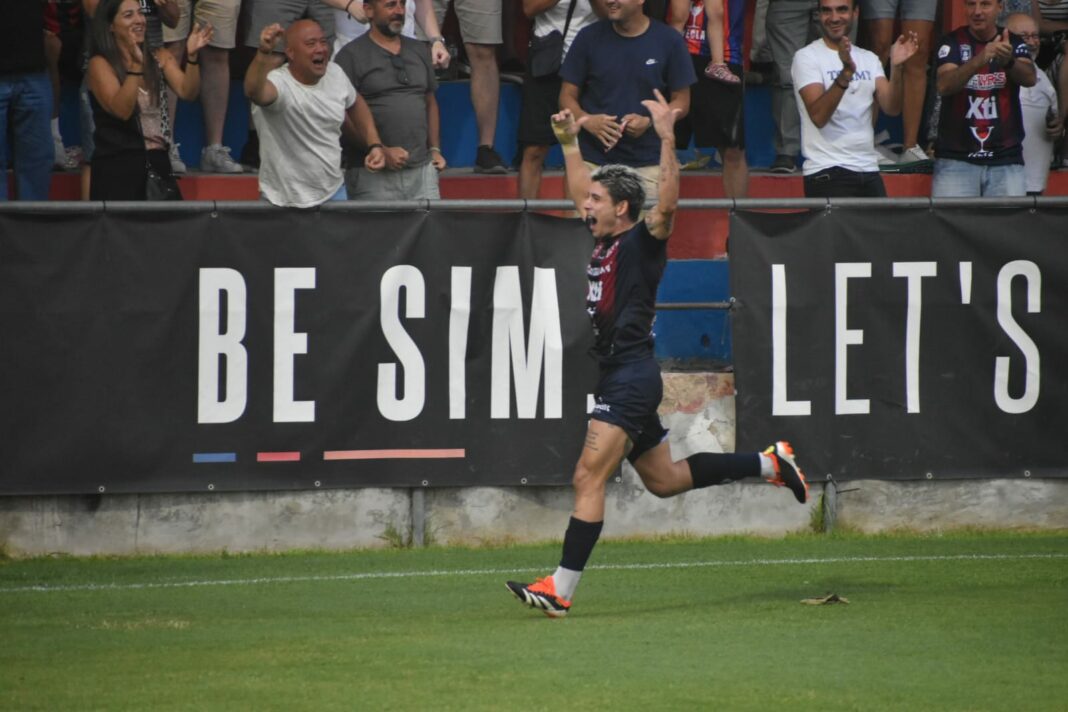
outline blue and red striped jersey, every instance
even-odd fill
[[[603,366],[636,361],[653,355],[654,341],[652,330],[655,317],[655,305],[658,286],[666,265],[667,241],[658,239],[651,235],[644,221],[640,221],[621,235],[598,239],[587,270],[588,281],[587,310],[593,326],[595,341],[590,353]]]
[[[938,157],[988,165],[1022,164],[1022,146],[1024,131],[1018,85],[1004,68],[991,63],[971,77],[964,89],[952,95],[943,96],[935,152]],[[983,52],[987,42],[977,40],[964,25],[943,38],[937,52],[938,67],[948,64],[962,65]],[[1030,59],[1027,47],[1019,37],[1009,34],[1016,58]],[[998,28],[996,37],[1004,31]]]

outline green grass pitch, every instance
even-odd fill
[[[502,586],[507,578],[526,580],[553,570],[560,545],[201,557],[0,560],[0,710],[182,709],[345,710],[1068,710],[1068,532],[1040,534],[971,533],[934,536],[799,536],[773,540],[746,538],[600,543],[566,620],[551,620],[520,605]],[[849,605],[805,606],[799,600],[833,592],[850,599]]]

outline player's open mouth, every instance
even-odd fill
[[[595,217],[591,216],[587,216],[585,219],[585,223],[588,229],[592,231],[597,222]]]

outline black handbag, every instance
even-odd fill
[[[554,30],[542,37],[532,36],[528,46],[528,69],[531,76],[537,78],[548,76],[558,73],[562,63],[564,42],[576,4],[576,0],[571,0],[566,19],[563,34],[558,30]]]
[[[164,176],[157,172],[146,159],[146,201],[179,201],[183,199],[176,180],[172,175]]]
[[[148,159],[146,151],[145,162],[146,173],[145,186],[146,201],[179,201],[184,200],[177,182],[172,174],[163,175],[154,168]],[[131,118],[134,122],[138,132],[144,141],[144,136],[141,126],[138,109]],[[161,88],[161,99],[165,94]]]

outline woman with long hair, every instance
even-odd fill
[[[148,174],[150,168],[165,181],[173,183],[166,138],[161,124],[167,84],[181,99],[193,101],[199,93],[198,51],[210,41],[214,29],[209,25],[198,26],[187,39],[187,66],[184,71],[170,53],[159,48],[145,49],[145,22],[138,0],[102,0],[93,19],[88,79],[95,123],[90,200],[145,200]]]

